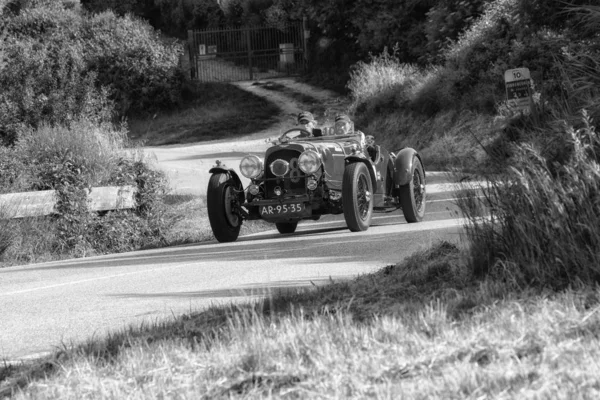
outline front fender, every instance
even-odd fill
[[[422,162],[421,158],[417,151],[412,148],[403,148],[398,154],[395,161],[395,169],[394,180],[395,188],[406,185],[411,181],[412,177],[412,171],[414,158],[416,157]]]
[[[374,165],[366,159],[362,157],[354,156],[348,156],[345,160],[347,165],[351,163],[357,162],[361,162],[365,164],[366,164],[369,174],[371,178],[373,190],[375,193],[377,190],[377,180]]]
[[[242,182],[241,181],[237,173],[231,168],[227,168],[215,166],[216,167],[212,167],[209,171],[210,174],[219,173],[224,173],[229,175],[231,179],[233,179],[238,186],[238,187],[243,188]]]

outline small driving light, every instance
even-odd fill
[[[248,187],[248,189],[249,193],[254,196],[256,196],[259,192],[259,186],[253,184]]]
[[[307,180],[307,184],[306,185],[308,190],[314,190],[317,188],[318,184],[317,180],[313,177],[311,177]]]
[[[331,191],[330,189],[329,194],[330,199],[335,201],[339,200],[342,196],[341,197],[341,192],[332,190]]]
[[[253,179],[257,177],[262,173],[263,169],[263,161],[257,156],[253,155],[249,155],[242,158],[239,166],[241,174],[247,178]]]
[[[356,144],[352,144],[351,149],[350,149],[352,153],[352,154],[356,154],[358,151],[358,145]]]
[[[321,167],[322,163],[321,158],[319,154],[313,150],[307,150],[301,154],[298,160],[298,166],[304,173],[308,174],[312,174],[316,172]]]
[[[281,177],[285,176],[288,173],[289,169],[289,162],[281,159],[277,159],[271,163],[270,168],[271,172],[276,176]]]
[[[281,196],[283,192],[281,188],[281,187],[278,186],[274,188],[274,194],[277,196]]]

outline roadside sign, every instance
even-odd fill
[[[528,112],[530,111],[531,97],[531,83],[530,72],[528,68],[518,68],[505,71],[504,77],[506,89],[507,103],[509,108],[520,111]]]

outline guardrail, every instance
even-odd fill
[[[57,192],[54,190],[3,194],[0,195],[0,219],[7,219],[42,216],[54,214],[57,201]],[[88,194],[89,211],[105,211],[121,209],[135,208],[135,196],[138,189],[134,186],[123,186],[119,187],[93,187]]]

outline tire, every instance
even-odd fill
[[[207,191],[207,208],[209,220],[215,238],[220,242],[230,242],[234,241],[238,238],[241,227],[243,221],[240,215],[234,212],[233,205],[235,198],[235,191],[241,189],[231,177],[226,173],[214,173],[210,178]]]
[[[346,167],[343,178],[342,197],[343,210],[346,222],[349,229],[354,232],[367,230],[369,228],[373,212],[373,190],[371,178],[366,165],[361,162],[356,162]]]
[[[403,212],[405,218],[408,223],[420,222],[424,218],[426,203],[425,174],[422,164],[418,157],[414,157],[411,173],[412,178],[409,184],[400,187],[400,202]]]
[[[280,234],[287,234],[294,233],[296,230],[298,223],[299,222],[282,222],[280,223],[276,223],[276,227]]]

